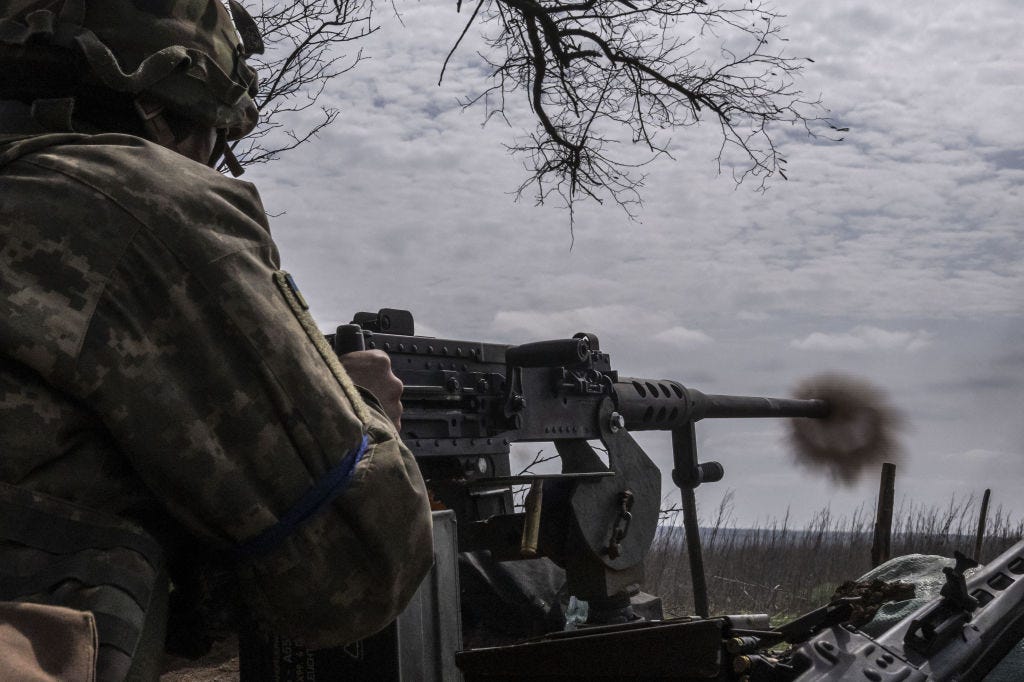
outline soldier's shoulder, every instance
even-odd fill
[[[205,187],[242,187],[244,192],[252,192],[251,185],[230,180],[212,169],[145,139],[126,134],[108,133],[96,135],[56,134],[23,139],[7,145],[0,157],[0,166],[21,161],[55,172],[101,191],[129,197],[133,194],[149,197],[155,193],[166,195],[188,195],[200,201],[206,193],[196,190]]]
[[[97,201],[114,207],[148,229],[177,251],[193,249],[195,258],[213,258],[226,252],[269,240],[264,210],[258,194],[251,184],[226,177],[217,171],[144,139],[122,134],[60,135],[30,138],[0,147],[0,186],[4,186],[3,175],[18,177],[8,189],[16,190],[19,180],[25,188],[30,181],[35,199],[72,212],[97,211]],[[5,167],[9,171],[20,167],[19,173],[4,173]]]

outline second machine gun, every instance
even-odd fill
[[[693,491],[699,484],[721,480],[724,472],[720,463],[698,461],[694,425],[700,419],[736,417],[828,417],[829,405],[824,401],[705,394],[674,381],[619,376],[593,334],[516,346],[416,336],[411,312],[385,308],[376,313],[360,313],[328,337],[338,355],[362,349],[379,349],[389,354],[393,371],[404,384],[401,437],[414,454],[435,500],[457,513],[459,551],[488,549],[497,560],[547,556],[566,569],[569,594],[588,602],[593,615],[602,614],[610,621],[629,617],[629,599],[643,579],[644,561],[657,529],[661,499],[661,472],[630,435],[634,431],[671,431],[674,481],[680,488],[697,615],[709,615]],[[510,447],[516,442],[553,442],[561,461],[562,473],[513,476],[510,470]],[[524,512],[514,512],[511,485],[531,485]],[[600,441],[608,459],[602,459],[588,441]]]

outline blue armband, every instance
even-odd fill
[[[269,553],[296,530],[300,525],[339,495],[344,489],[368,447],[368,436],[364,435],[361,444],[358,449],[345,455],[342,460],[297,501],[276,523],[250,540],[235,548],[231,553],[236,560],[258,557]]]

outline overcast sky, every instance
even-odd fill
[[[677,132],[671,148],[677,160],[652,164],[638,223],[611,206],[579,210],[572,250],[566,211],[514,201],[510,194],[525,175],[502,146],[533,121],[525,118],[483,128],[480,109],[462,110],[457,100],[484,85],[474,49],[461,49],[438,88],[440,64],[462,24],[451,2],[400,3],[404,28],[379,7],[380,32],[361,44],[369,58],[325,95],[342,115],[317,141],[245,176],[259,186],[269,213],[286,268],[294,273],[325,331],[361,310],[395,307],[413,310],[420,333],[511,343],[562,337],[584,330],[598,334],[616,369],[626,375],[672,378],[705,392],[785,396],[800,379],[826,369],[860,375],[883,387],[908,418],[897,498],[935,504],[992,487],[993,502],[1024,516],[1024,346],[1024,196],[1024,4],[1017,0],[870,2],[866,0],[777,0],[787,27],[789,54],[814,57],[799,85],[810,94],[821,94],[835,120],[852,129],[840,144],[816,142],[787,132],[781,136],[790,177],[763,194],[715,173],[716,130],[698,127]],[[879,483],[874,475],[847,491],[793,467],[779,422],[732,420],[697,425],[701,457],[724,463],[726,479],[698,489],[699,504],[710,513],[726,490],[735,490],[735,520],[743,526],[790,513],[801,520],[830,503],[835,514],[849,514],[862,501],[872,505]],[[666,433],[641,440],[655,461],[668,465],[671,447]]]

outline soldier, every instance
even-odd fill
[[[197,583],[200,566],[227,572],[249,615],[268,628],[315,648],[351,642],[387,625],[408,601],[431,562],[430,515],[425,489],[415,462],[396,434],[401,389],[381,354],[352,354],[342,367],[322,338],[293,279],[282,271],[256,189],[213,170],[230,142],[254,128],[256,75],[244,59],[260,47],[239,4],[230,3],[246,42],[242,43],[220,0],[0,0],[0,367],[0,648],[0,667],[41,654],[49,674],[66,680],[95,666],[99,680],[155,679],[162,651],[169,577],[173,601]],[[41,643],[78,637],[77,653]]]

